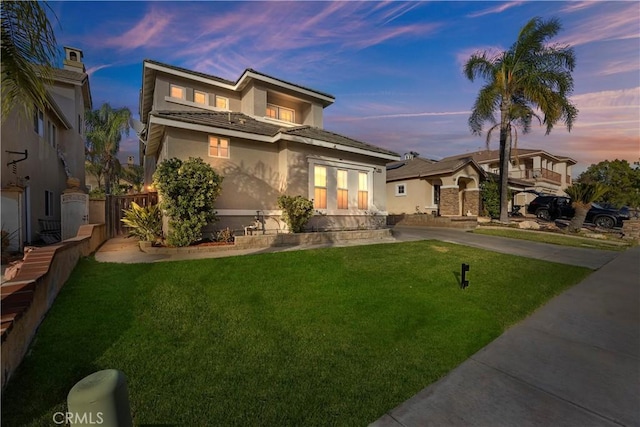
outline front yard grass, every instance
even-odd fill
[[[614,251],[624,251],[635,244],[631,241],[598,239],[592,238],[586,238],[545,231],[526,231],[507,228],[488,228],[480,227],[473,230],[474,233],[479,234],[526,240],[565,246]]]
[[[586,277],[591,270],[432,241],[402,243],[286,252],[224,258],[147,264],[106,264],[90,258],[81,260],[40,328],[29,353],[4,392],[2,402],[2,425],[52,425],[53,413],[66,410],[66,394],[77,381],[99,369],[119,369],[126,374],[134,424],[312,426],[368,424],[441,377],[555,295]],[[459,286],[461,262],[470,263],[470,286],[463,291]]]

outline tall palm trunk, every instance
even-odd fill
[[[575,210],[575,213],[569,224],[568,228],[570,232],[576,233],[580,231],[585,221],[587,214],[591,207],[591,203],[573,202],[573,206]]]
[[[509,100],[507,99],[502,102],[501,111],[500,140],[500,215],[499,220],[503,223],[509,223],[508,210],[508,178],[511,149],[511,134],[508,116],[508,112],[510,105]]]

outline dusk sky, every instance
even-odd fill
[[[501,51],[510,47],[522,26],[533,17],[558,18],[564,27],[554,42],[573,46],[577,57],[572,98],[581,112],[570,134],[560,122],[547,137],[543,128],[535,125],[531,133],[519,136],[519,147],[539,149],[576,159],[575,176],[592,164],[604,160],[625,159],[632,163],[640,160],[640,2],[632,1],[549,2],[545,1],[482,2],[122,2],[70,1],[48,3],[58,16],[53,21],[58,45],[82,48],[91,86],[95,110],[106,102],[117,108],[127,106],[137,116],[143,59],[150,59],[236,81],[247,67],[287,81],[332,94],[337,100],[325,110],[324,129],[399,152],[415,151],[433,160],[485,148],[485,137],[472,136],[466,120],[482,82],[469,82],[462,73],[463,63],[477,50]],[[136,137],[134,132],[121,143],[121,159],[133,154],[138,158]],[[498,140],[493,139],[489,148],[498,149]]]

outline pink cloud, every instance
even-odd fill
[[[514,2],[509,2],[501,4],[497,6],[486,9],[482,11],[467,15],[468,17],[473,18],[479,17],[491,14],[497,14],[502,12],[513,7],[524,5],[524,1],[512,1]]]
[[[595,42],[611,40],[615,40],[636,39],[640,38],[640,28],[638,18],[638,6],[636,2],[629,2],[628,6],[624,8],[609,9],[604,8],[601,13],[593,14],[581,20],[579,25],[572,27],[567,27],[565,32],[556,41],[560,44],[566,44],[574,46]]]
[[[109,38],[104,41],[104,45],[118,48],[124,50],[129,50],[141,47],[149,47],[162,45],[162,41],[167,35],[164,31],[171,22],[170,15],[160,10],[153,8],[131,29],[116,37]]]

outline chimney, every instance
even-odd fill
[[[74,48],[64,46],[65,54],[65,58],[63,62],[63,69],[81,73],[85,73],[86,71],[85,67],[82,61],[83,53],[81,49]]]

